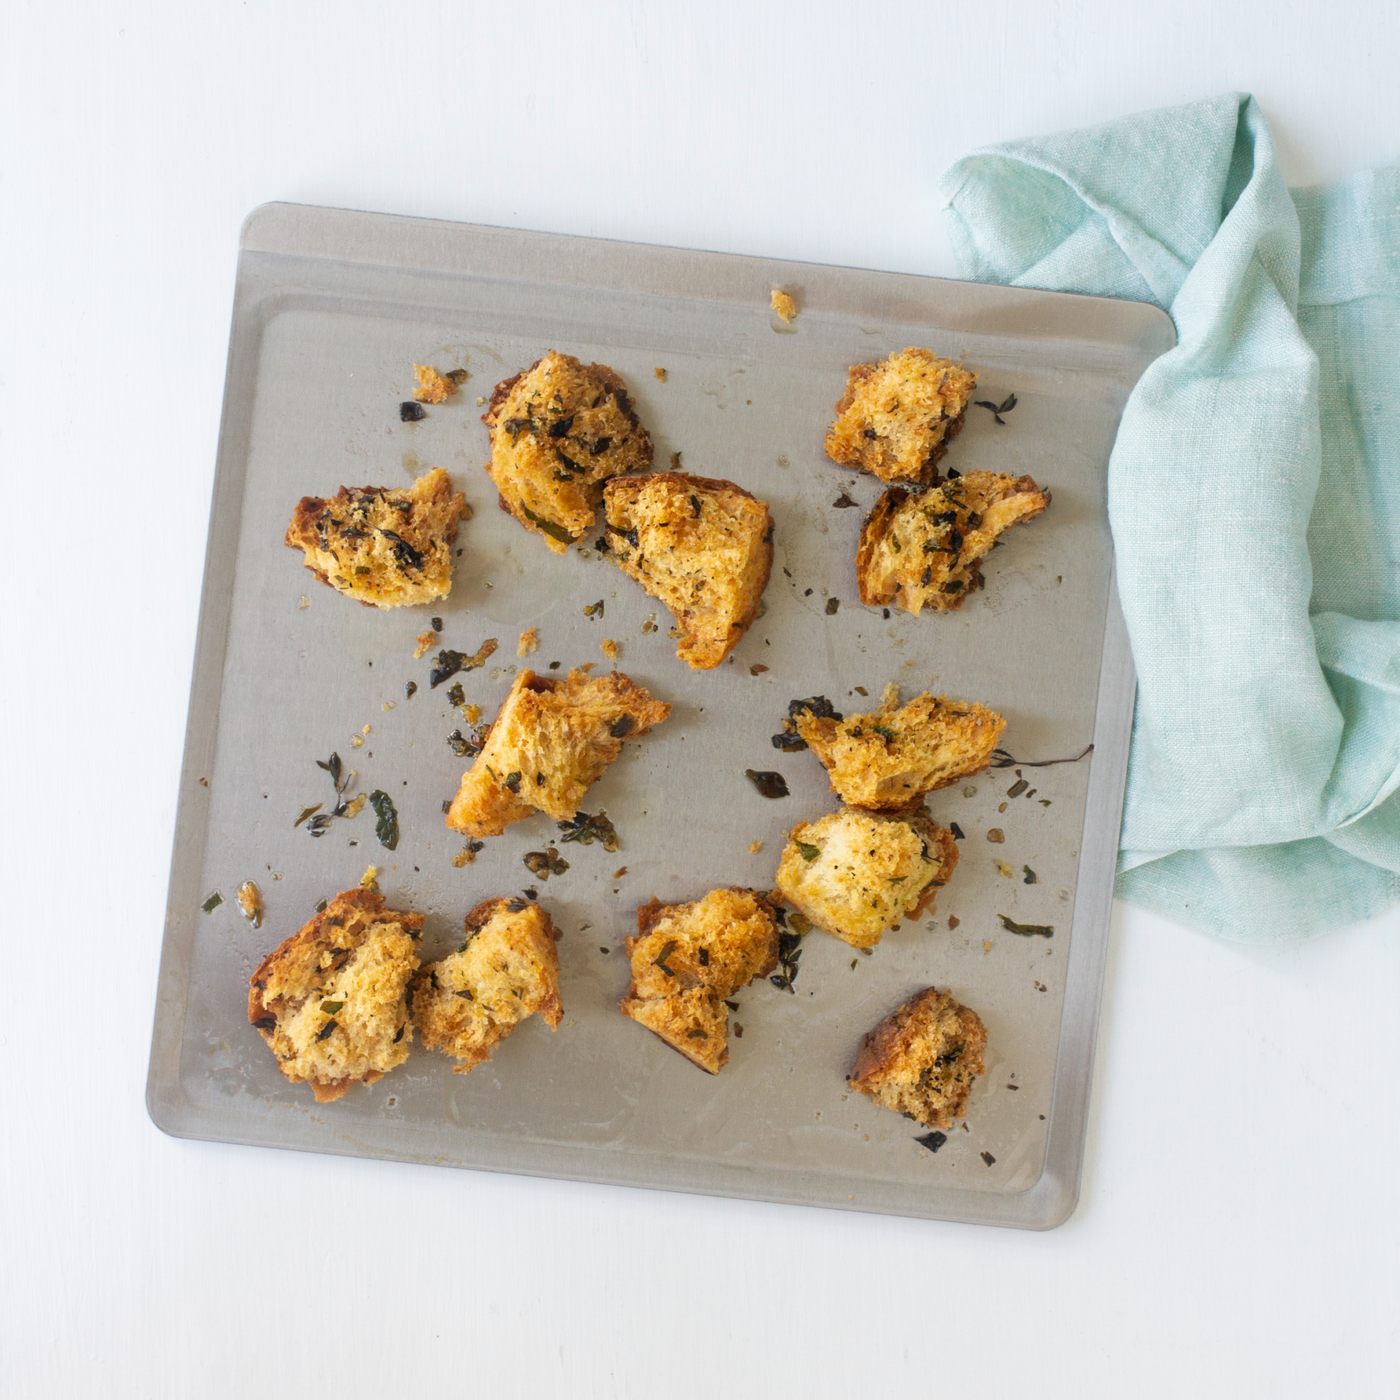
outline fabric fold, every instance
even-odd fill
[[[1219,936],[1254,942],[1299,938],[1377,913],[1400,897],[1400,392],[1400,171],[1374,172],[1325,191],[1287,191],[1263,114],[1250,96],[1231,94],[1078,132],[1002,145],[960,160],[942,181],[955,251],[965,275],[982,280],[1155,301],[1173,316],[1179,344],[1149,367],[1127,403],[1109,466],[1109,507],[1119,587],[1140,681],[1117,887],[1120,896]]]

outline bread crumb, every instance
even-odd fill
[[[479,705],[471,704],[463,708],[464,717],[468,723],[474,725],[479,722],[481,713]]]
[[[999,874],[1007,878],[1014,878],[1014,873],[1009,865],[1000,860],[994,860]]]
[[[434,367],[421,365],[414,363],[414,370],[420,386],[414,391],[414,399],[420,403],[443,403],[452,393],[456,392],[457,385],[443,376]]]
[[[992,947],[992,943],[989,939],[984,942],[984,955],[988,954]]]
[[[999,828],[990,828],[986,834],[986,839],[990,842],[999,844],[1004,842],[1005,839],[1003,830]]]
[[[309,600],[306,596],[302,596],[299,601],[298,608],[304,610],[309,608]]]
[[[749,854],[757,854],[762,850],[763,844],[761,841],[754,841],[749,844],[748,851]]]
[[[660,382],[666,382],[667,378],[667,370],[657,366],[653,371],[655,378]]]
[[[797,308],[793,297],[783,290],[775,288],[771,291],[770,300],[770,306],[773,312],[785,323],[791,323],[797,314]]]
[[[538,628],[533,626],[523,631],[519,637],[517,653],[518,657],[525,657],[538,649],[539,643]]]
[[[261,894],[257,885],[251,881],[244,881],[237,891],[237,901],[244,918],[256,928],[260,927],[262,921],[263,909]]]
[[[473,848],[480,843],[470,842],[452,860],[451,864],[457,869],[474,862],[477,851]]]
[[[609,660],[614,661],[618,659],[620,649],[618,644],[615,640],[609,639],[605,639],[601,644],[601,649],[603,653]]]
[[[359,887],[377,893],[379,889],[377,881],[378,867],[374,865],[369,865],[359,881]]]
[[[366,736],[370,734],[372,729],[371,725],[367,724],[362,727],[361,733]]]
[[[364,738],[358,735],[351,736],[351,746],[354,748],[362,747],[364,743]]]
[[[431,630],[419,633],[416,639],[415,659],[421,659],[423,655],[438,642],[438,632]]]
[[[396,702],[391,701],[387,701],[382,704],[381,708],[383,712],[387,712],[396,707]]]
[[[880,704],[882,709],[894,709],[898,707],[900,691],[897,683],[891,681],[882,689]]]

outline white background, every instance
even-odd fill
[[[283,199],[951,276],[935,177],[968,148],[1241,88],[1260,97],[1294,184],[1400,159],[1400,6],[1323,0],[981,3],[418,3],[10,3],[0,9],[0,450],[5,479],[4,1017],[0,1017],[0,1395],[11,1397],[453,1396],[752,1396],[1375,1397],[1400,1391],[1397,1113],[1400,914],[1295,949],[1246,952],[1119,908],[1108,977],[1082,1205],[1069,1224],[1044,1236],[167,1140],[146,1119],[143,1087],[240,220],[261,201]]]

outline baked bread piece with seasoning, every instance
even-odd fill
[[[367,606],[386,608],[434,602],[449,595],[452,579],[452,552],[459,520],[470,515],[463,492],[453,492],[448,472],[436,467],[403,489],[379,487],[341,488],[334,498],[301,498],[284,537],[287,546],[304,550],[306,565],[320,581]]]
[[[491,459],[485,468],[499,491],[500,505],[529,530],[543,536],[551,551],[563,553],[593,525],[606,479],[651,466],[653,449],[649,434],[641,427],[623,379],[605,364],[584,365],[573,357],[551,351],[528,369],[498,384],[482,417],[490,433]]]
[[[529,1016],[537,1013],[554,1030],[564,1014],[559,992],[558,931],[541,905],[521,899],[492,898],[479,904],[465,918],[466,940],[449,957],[423,966],[412,981],[411,1014],[426,1046],[457,1058],[453,1073],[465,1073],[491,1056],[492,1050]]]
[[[262,961],[251,979],[247,1018],[276,1054],[282,1074],[294,1082],[308,1082],[318,1102],[336,1101],[354,1084],[372,1084],[407,1059],[412,1038],[406,995],[412,976],[419,966],[418,947],[424,916],[386,909],[382,895],[366,888],[345,890]]]
[[[446,816],[446,825],[473,838],[494,836],[538,809],[557,821],[574,818],[587,790],[620,754],[624,741],[639,738],[668,717],[671,708],[618,671],[597,679],[576,668],[563,680],[537,675],[527,668],[520,673],[492,723],[482,748],[463,780]]]
[[[976,470],[916,493],[897,486],[886,491],[863,524],[856,561],[861,602],[874,606],[895,604],[918,617],[924,607],[947,611],[960,609],[968,594],[985,583],[979,566],[1000,535],[1011,526],[1034,519],[1048,507],[1051,498],[1027,474],[1019,477]]]
[[[778,962],[779,924],[775,909],[764,895],[743,887],[714,889],[698,901],[667,906],[655,898],[637,910],[638,935],[624,940],[631,962],[631,982],[620,1004],[621,1013],[648,1029],[702,1069],[716,1075],[728,1060],[728,1009],[724,1001],[755,978],[772,973]]]
[[[842,717],[834,711],[818,715],[811,708],[798,710],[787,723],[810,748],[829,773],[831,788],[850,806],[894,812],[921,801],[928,792],[954,784],[987,768],[1007,723],[999,714],[978,704],[922,693],[900,708],[896,694],[876,711]]]
[[[811,824],[800,822],[792,829],[777,871],[776,886],[783,899],[817,927],[855,948],[873,947],[903,919],[933,912],[936,892],[948,881],[959,859],[952,832],[936,825],[922,807],[895,816],[843,807]]]
[[[712,669],[723,661],[758,615],[773,561],[773,523],[768,506],[732,482],[676,472],[615,479],[604,488],[605,536],[608,558],[674,613],[680,633],[677,655],[693,670]]]
[[[955,1001],[950,994],[930,985],[865,1034],[859,1045],[855,1072],[847,1078],[851,1088],[929,1128],[949,1129],[964,1115],[975,1078],[985,1073],[984,1053],[987,1040],[986,1030],[976,1013]]]
[[[931,482],[936,476],[936,464],[963,426],[965,411],[978,377],[953,360],[940,358],[927,349],[910,347],[879,362],[850,366],[845,394],[835,405],[837,416],[826,435],[826,455],[839,464],[873,474],[883,481]]]

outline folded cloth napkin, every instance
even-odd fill
[[[1109,507],[1118,583],[1140,680],[1116,893],[1186,925],[1238,941],[1268,943],[1308,936],[1376,914],[1400,898],[1400,169],[1372,172],[1325,189],[1287,190],[1263,113],[1249,95],[1231,94],[1078,132],[999,145],[961,159],[940,182],[959,264],[969,279],[1155,301],[1174,318],[1179,344],[1149,367],[1127,404],[1109,466]]]

